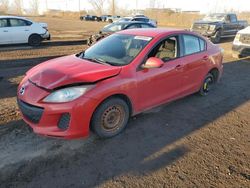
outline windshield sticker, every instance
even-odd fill
[[[135,36],[134,39],[140,40],[149,41],[153,38],[150,37],[142,36]]]

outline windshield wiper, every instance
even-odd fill
[[[82,57],[82,59],[84,59],[97,63],[105,65],[112,65],[112,63],[111,63],[99,58],[90,58]]]

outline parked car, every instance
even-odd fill
[[[95,19],[95,21],[99,22],[102,21],[102,18],[98,16],[96,16]]]
[[[112,23],[116,21],[121,17],[119,16],[114,16],[116,15],[112,16],[108,16],[106,19],[107,22]]]
[[[215,43],[219,43],[221,39],[221,38],[230,37],[234,37],[238,31],[244,28],[248,25],[247,21],[243,20],[238,20],[236,14],[221,13],[218,13],[214,14],[210,14],[205,17],[201,20],[194,22],[194,23],[191,28],[192,31],[195,31],[209,38]]]
[[[98,41],[106,37],[115,32],[128,29],[143,28],[152,28],[156,27],[148,23],[142,22],[130,21],[126,21],[128,22],[115,22],[106,26],[98,33],[90,36],[87,43],[89,47],[90,46],[94,44]]]
[[[111,17],[111,15],[102,15],[101,17],[101,21],[106,22],[108,17]]]
[[[232,46],[233,53],[233,57],[238,58],[248,56],[250,56],[250,26],[248,26],[248,27],[244,29],[239,31],[236,36],[233,42],[233,48]]]
[[[203,37],[190,31],[173,29],[157,29],[137,29],[125,30],[112,34],[81,53],[50,60],[35,67],[28,71],[18,87],[17,100],[23,119],[33,128],[34,132],[42,135],[65,138],[74,138],[88,136],[90,128],[98,135],[103,138],[113,137],[123,131],[129,121],[129,117],[154,107],[177,99],[198,92],[203,96],[209,94],[214,85],[220,78],[223,70],[221,49]]]
[[[50,34],[48,30],[48,25],[45,23],[37,23],[22,17],[12,16],[0,16],[0,43],[1,45],[6,44],[12,44],[27,43],[32,46],[38,46],[41,44],[42,40],[50,40]]]
[[[117,22],[130,21],[138,21],[152,24],[153,25],[156,27],[157,27],[157,21],[155,20],[150,19],[144,16],[145,17],[140,17],[136,16],[138,17],[123,17],[117,20]]]
[[[133,16],[136,17],[148,17],[142,14],[137,14]]]
[[[82,20],[87,21],[96,21],[97,17],[98,16],[90,15],[86,15],[84,16],[80,16],[80,20],[81,20],[84,21]]]

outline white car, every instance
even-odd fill
[[[12,44],[27,43],[32,46],[38,46],[40,45],[42,40],[50,40],[50,34],[48,30],[48,25],[45,23],[37,23],[22,17],[10,16],[0,16],[0,45],[7,44]]]
[[[248,27],[242,30],[238,31],[237,35],[235,37],[232,48],[233,53],[233,57],[238,58],[243,57],[250,56],[250,26],[248,26]]]

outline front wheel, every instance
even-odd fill
[[[205,78],[199,91],[199,93],[201,96],[205,96],[208,95],[208,94],[211,90],[215,83],[215,81],[214,77],[210,72]]]
[[[35,46],[39,46],[41,43],[42,39],[40,35],[36,34],[32,34],[29,38],[28,43],[30,44],[28,45]]]
[[[109,138],[117,135],[122,132],[125,128],[128,122],[129,118],[129,108],[126,102],[123,100],[119,98],[112,98],[103,102],[97,109],[94,113],[94,114],[91,121],[91,127],[92,129],[99,137],[104,138]]]
[[[211,41],[216,44],[220,42],[221,40],[221,30],[217,30],[219,31],[216,31],[215,35],[211,38]]]

